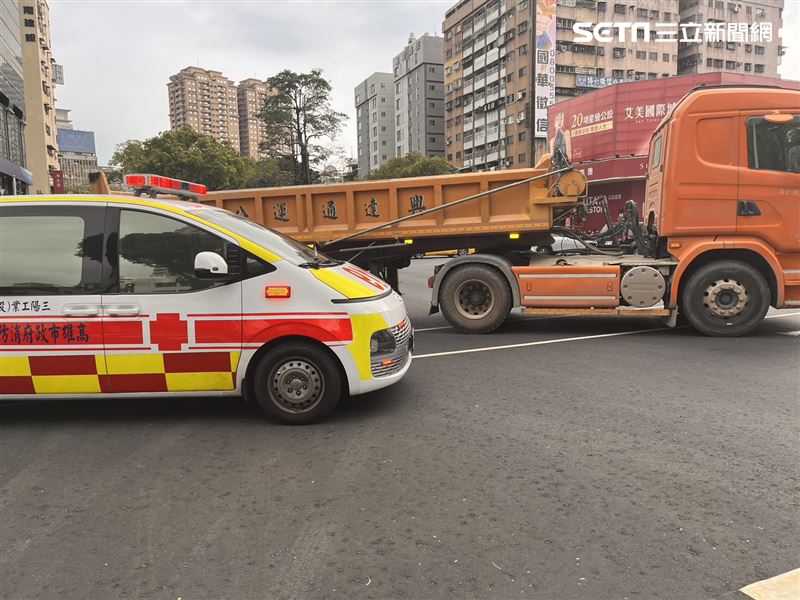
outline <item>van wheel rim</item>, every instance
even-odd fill
[[[742,283],[734,280],[725,278],[716,281],[707,287],[704,293],[704,306],[712,315],[722,318],[728,318],[736,316],[742,313],[748,302],[748,296],[747,291]]]
[[[282,410],[293,413],[304,413],[314,409],[319,403],[324,393],[324,381],[317,367],[311,362],[300,359],[292,359],[284,362],[275,369],[271,381],[272,395],[275,402]]]
[[[455,306],[459,314],[465,318],[474,320],[483,318],[494,308],[495,302],[495,297],[490,287],[482,281],[476,280],[467,280],[459,285],[455,291]]]

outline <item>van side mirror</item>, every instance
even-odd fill
[[[228,277],[228,266],[224,258],[215,252],[204,251],[198,253],[195,257],[194,265],[195,277],[202,279],[209,279],[224,278]]]

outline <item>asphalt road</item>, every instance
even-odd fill
[[[9,599],[414,598],[669,599],[738,598],[741,586],[796,568],[800,562],[799,476],[800,472],[800,335],[800,317],[773,312],[756,334],[744,339],[711,339],[686,329],[668,330],[648,319],[512,317],[498,332],[487,336],[462,336],[449,329],[440,315],[428,316],[426,279],[436,261],[425,258],[403,273],[407,304],[418,329],[415,364],[403,382],[387,390],[346,401],[326,423],[307,427],[275,426],[243,403],[214,399],[171,399],[0,404],[0,597]]]

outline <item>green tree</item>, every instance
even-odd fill
[[[456,170],[442,157],[429,157],[417,152],[412,152],[403,157],[399,157],[389,160],[377,169],[369,172],[365,179],[384,179],[439,175],[452,173]]]
[[[266,127],[266,138],[260,149],[270,158],[291,158],[295,184],[308,184],[314,182],[314,170],[319,171],[323,163],[333,152],[330,142],[339,132],[347,116],[332,109],[330,101],[331,85],[322,75],[321,69],[315,69],[308,73],[297,73],[285,70],[268,79],[267,83],[275,94],[266,97],[260,116]]]
[[[211,190],[233,189],[244,186],[251,169],[251,160],[241,156],[229,145],[185,127],[176,131],[167,131],[145,141],[129,140],[117,146],[110,162],[111,166],[118,166],[123,173],[152,173],[187,181],[205,184]]]
[[[252,162],[246,181],[246,187],[250,188],[288,186],[295,184],[295,166],[293,160],[289,157],[281,157],[279,158],[267,157],[260,160]]]

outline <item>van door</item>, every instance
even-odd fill
[[[103,391],[102,375],[105,369],[103,351],[104,337],[101,306],[101,285],[109,270],[103,259],[103,243],[106,203],[82,203],[72,204],[22,203],[11,206],[0,206],[0,393],[12,395],[29,394],[94,394]]]
[[[241,288],[239,247],[215,231],[156,209],[109,207],[110,227],[114,234],[109,260],[113,269],[114,287],[101,299],[106,319],[106,358],[109,386],[112,393],[157,392],[206,392],[235,390],[241,347]],[[214,252],[227,261],[230,277],[210,279],[195,273],[195,258],[199,252]]]
[[[741,236],[752,236],[762,239],[780,253],[800,251],[800,239],[797,234],[800,221],[800,114],[793,114],[791,120],[776,122],[773,117],[767,116],[768,111],[762,110],[742,113],[739,127],[741,138],[739,163],[740,167],[736,235]]]

